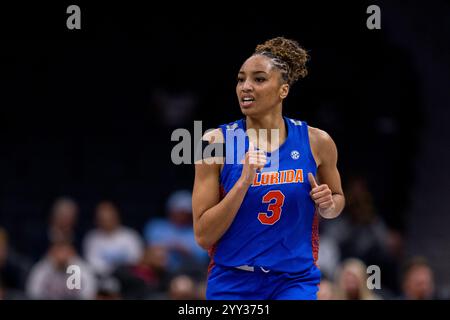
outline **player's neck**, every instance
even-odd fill
[[[277,113],[279,114],[271,114],[265,115],[258,117],[251,117],[247,116],[246,119],[246,129],[253,129],[257,130],[262,129],[278,129],[283,130],[285,129],[284,120],[281,113]]]
[[[285,141],[287,134],[285,123],[281,113],[277,115],[273,115],[273,114],[256,118],[246,116],[246,128],[247,130],[251,129],[256,131],[257,137],[253,138],[249,136],[250,140],[260,149],[268,151],[272,151],[276,149]],[[267,130],[265,134],[261,134],[260,130]],[[278,130],[275,132],[271,131],[274,129]],[[271,134],[274,133],[275,135]]]

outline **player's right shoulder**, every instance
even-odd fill
[[[215,143],[224,143],[224,138],[222,130],[219,128],[215,128],[217,129],[213,129],[206,131],[202,138],[203,141],[206,141],[210,143],[210,144]]]
[[[197,159],[195,162],[196,165],[207,165],[205,166],[200,166],[199,169],[202,167],[207,168],[217,168],[221,169],[221,164],[223,164],[224,150],[225,149],[224,144],[225,138],[220,127],[215,129],[210,129],[205,132],[202,137],[201,146],[201,159]]]

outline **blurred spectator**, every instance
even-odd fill
[[[336,300],[337,298],[335,291],[335,287],[333,283],[330,281],[326,279],[322,279],[320,283],[319,290],[317,294],[318,301],[319,300]]]
[[[354,258],[349,258],[343,262],[337,274],[337,299],[342,300],[368,300],[381,299],[378,295],[372,292],[367,285],[367,269],[365,264],[361,260]]]
[[[366,180],[360,176],[349,180],[345,193],[346,197],[346,206],[340,218],[332,220],[321,220],[321,226],[324,236],[328,239],[334,239],[339,247],[342,259],[353,257],[360,259],[369,265],[378,265],[383,271],[383,284],[387,285],[391,290],[398,290],[397,286],[398,262],[402,255],[402,247],[403,239],[398,232],[391,232],[377,213],[373,202],[373,198],[368,188]]]
[[[330,280],[334,275],[335,271],[339,265],[340,261],[340,249],[335,239],[330,236],[326,234],[320,233],[320,246],[319,255],[317,263],[319,265],[322,275]]]
[[[47,223],[44,228],[46,229],[33,226],[29,233],[33,233],[28,240],[28,242],[33,242],[33,249],[28,253],[33,260],[35,262],[45,255],[50,245],[55,242],[64,241],[72,243],[77,251],[81,251],[81,238],[76,229],[79,212],[78,204],[71,197],[59,197],[52,203]]]
[[[124,299],[161,299],[166,298],[166,293],[169,286],[170,275],[168,272],[168,254],[165,247],[154,245],[148,245],[142,258],[137,264],[120,267],[114,272],[113,276],[119,280],[121,287],[121,294]]]
[[[200,280],[197,284],[197,296],[198,300],[206,300],[206,293],[207,283],[206,279],[202,279],[204,280]]]
[[[208,262],[208,257],[207,252],[200,247],[195,241],[192,223],[192,195],[190,191],[186,190],[175,191],[169,198],[166,207],[168,219],[159,218],[149,221],[146,226],[144,232],[146,242],[150,245],[159,245],[165,247],[169,252],[169,263],[170,271],[176,273],[203,273]]]
[[[27,298],[24,293],[25,292],[13,289],[12,289],[5,287],[0,278],[0,301],[3,300],[26,300]]]
[[[79,243],[75,229],[77,221],[79,209],[77,203],[72,199],[65,197],[63,197],[56,200],[52,208],[50,220],[50,224],[48,230],[48,235],[49,243],[62,242],[67,242],[72,243],[76,248]]]
[[[402,283],[402,299],[411,300],[421,300],[438,299],[438,298],[435,292],[434,275],[432,269],[424,257],[415,257],[406,262],[404,269]]]
[[[109,278],[99,279],[98,284],[98,288],[96,298],[96,300],[118,300],[122,299],[121,290],[121,286],[118,280],[113,277],[107,277]]]
[[[51,245],[47,255],[32,268],[26,286],[26,292],[29,298],[42,300],[45,299],[69,300],[76,299],[94,299],[97,291],[97,282],[94,274],[90,268],[77,254],[72,244],[65,242],[58,242]],[[74,264],[80,268],[81,289],[69,289],[66,282],[71,274],[67,273],[67,267]]]
[[[170,283],[169,292],[169,299],[174,300],[191,300],[198,299],[196,283],[191,277],[187,275],[181,274],[172,279]]]
[[[98,204],[96,211],[96,222],[98,228],[91,231],[87,234],[83,244],[85,257],[88,262],[99,276],[109,276],[117,266],[137,263],[141,256],[143,251],[142,241],[138,233],[130,228],[121,225],[118,208],[111,202],[105,201]]]
[[[23,291],[24,289],[27,275],[31,266],[31,262],[17,253],[10,247],[6,230],[0,227],[0,280],[4,289],[10,293]]]
[[[12,289],[5,287],[0,278],[0,301],[3,300],[26,300],[27,298],[24,293],[25,292],[13,289]]]

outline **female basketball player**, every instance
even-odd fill
[[[210,253],[211,261],[209,268],[206,299],[315,299],[321,274],[316,264],[318,254],[318,215],[328,219],[337,217],[343,209],[345,201],[337,168],[337,151],[334,142],[326,132],[309,126],[304,122],[282,116],[282,104],[295,80],[306,76],[307,53],[295,41],[278,37],[257,46],[253,55],[246,60],[239,71],[236,90],[241,110],[245,118],[219,128],[206,134],[202,139],[210,143],[225,143],[227,161],[221,164],[202,161],[196,163],[193,199],[194,228],[197,242]],[[245,153],[239,160],[239,143],[227,137],[239,130],[245,133]],[[271,129],[278,129],[266,135],[248,134],[252,130],[259,133]],[[231,152],[231,158],[238,161],[228,161]]]

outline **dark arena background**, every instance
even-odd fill
[[[338,166],[348,204],[337,220],[321,221],[319,264],[324,274],[319,299],[448,299],[450,295],[450,211],[450,132],[449,128],[450,80],[450,4],[444,0],[416,2],[390,1],[271,3],[164,4],[94,3],[85,1],[72,3],[1,5],[0,31],[0,299],[203,299],[208,261],[207,253],[194,245],[190,198],[194,175],[193,164],[174,165],[171,159],[172,148],[179,142],[170,140],[173,130],[183,127],[194,134],[194,121],[202,121],[203,131],[242,117],[235,92],[237,71],[258,44],[277,35],[295,39],[309,52],[308,76],[294,85],[284,104],[284,114],[329,132],[339,151]],[[357,297],[349,294],[352,288],[366,287],[367,266],[379,266],[382,286],[372,290],[360,289]],[[81,265],[83,289],[67,289],[65,265]],[[81,29],[67,29],[68,5],[77,4],[81,11]],[[378,5],[381,15],[381,29],[368,29],[369,5]]]

